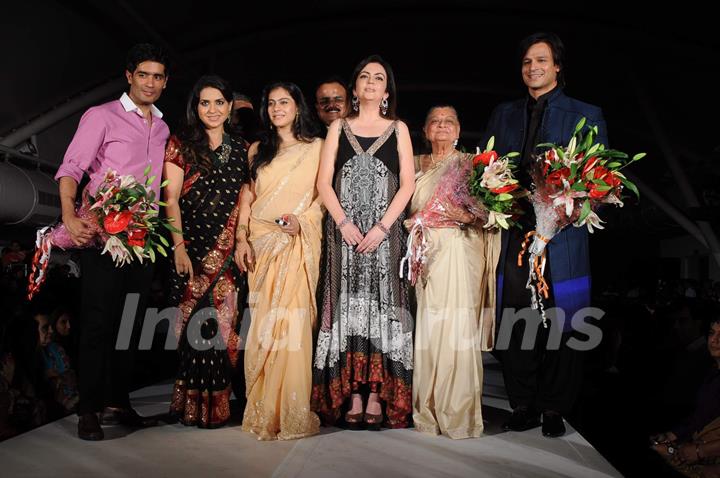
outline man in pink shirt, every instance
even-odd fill
[[[99,248],[82,249],[81,261],[82,279],[82,328],[80,334],[78,370],[79,374],[78,437],[87,440],[101,440],[104,436],[100,423],[143,427],[155,424],[154,420],[139,416],[131,407],[128,394],[132,377],[132,364],[145,310],[147,296],[153,276],[153,264],[136,262],[117,268],[108,254],[101,255]],[[162,113],[154,106],[167,84],[167,60],[161,49],[151,44],[138,44],[129,51],[125,72],[130,90],[119,99],[91,108],[84,114],[57,174],[62,208],[62,219],[74,242],[80,247],[92,238],[90,223],[78,217],[75,211],[79,185],[85,173],[89,176],[88,191],[94,194],[106,171],[111,168],[121,175],[130,174],[141,180],[147,166],[151,167],[151,175],[161,178],[165,146],[169,135],[169,128],[162,119]],[[126,300],[139,297],[129,349],[117,350],[115,345]],[[160,179],[152,184],[158,198]]]

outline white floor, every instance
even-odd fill
[[[486,435],[478,439],[458,440],[424,435],[413,430],[349,431],[331,428],[314,437],[289,442],[260,442],[236,425],[215,430],[203,430],[176,425],[167,425],[131,432],[123,427],[104,427],[106,439],[100,442],[86,442],[76,438],[76,416],[69,417],[0,443],[0,477],[30,476],[100,476],[104,477],[129,476],[177,477],[181,476],[308,477],[317,478],[343,476],[349,478],[394,477],[558,477],[617,477],[621,476],[583,437],[568,426],[568,433],[560,439],[543,438],[539,428],[524,433],[502,432],[499,426],[508,414],[501,377],[488,356],[484,415],[486,419]],[[133,404],[141,414],[161,413],[167,410],[171,384],[159,384],[133,393]]]

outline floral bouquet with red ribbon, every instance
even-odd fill
[[[179,233],[170,223],[171,219],[160,219],[159,214],[159,206],[166,204],[155,199],[155,193],[150,187],[155,180],[155,176],[148,177],[150,170],[149,165],[144,172],[145,182],[139,182],[131,175],[120,176],[114,171],[108,170],[95,195],[85,192],[77,212],[78,217],[92,223],[94,235],[92,239],[82,246],[77,246],[73,241],[67,228],[61,223],[53,227],[45,227],[37,232],[36,249],[29,278],[28,295],[29,300],[38,292],[43,283],[53,246],[64,250],[76,248],[103,247],[102,254],[109,253],[118,268],[136,259],[142,263],[145,259],[155,262],[156,251],[167,258],[165,247],[169,247],[169,241],[159,233],[161,226]],[[161,183],[161,188],[166,186],[168,181]]]
[[[545,247],[555,235],[565,227],[571,224],[575,227],[587,227],[590,233],[603,227],[597,212],[601,204],[612,204],[623,207],[622,192],[625,187],[639,197],[638,188],[622,174],[621,170],[630,164],[644,157],[646,153],[639,153],[631,158],[626,153],[606,148],[603,144],[594,142],[599,130],[597,126],[586,126],[586,118],[581,118],[566,148],[550,143],[537,144],[537,148],[549,148],[537,157],[531,171],[533,186],[531,200],[536,218],[536,229],[527,233],[522,249],[518,256],[518,267],[522,264],[522,256],[528,249],[530,270],[527,286],[532,295],[532,308],[541,310],[544,325],[546,322],[541,298],[548,298],[549,289],[543,275],[546,258]]]

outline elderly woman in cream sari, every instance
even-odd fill
[[[426,233],[429,247],[423,275],[416,283],[417,308],[413,386],[413,421],[418,431],[434,434],[444,434],[455,439],[481,436],[483,430],[481,403],[483,379],[482,351],[490,350],[493,346],[495,303],[495,271],[500,251],[500,235],[496,232],[490,232],[475,224],[475,217],[466,210],[448,205],[445,215],[457,223],[457,227],[427,228]],[[464,161],[472,161],[473,155],[459,152],[454,147],[459,136],[460,126],[456,110],[450,106],[435,106],[428,112],[424,128],[425,135],[432,147],[432,153],[416,157],[416,188],[411,203],[411,215],[426,208],[440,179],[446,171]]]
[[[251,146],[249,154],[252,182],[242,195],[236,259],[241,270],[247,269],[251,320],[245,351],[245,369],[247,405],[244,413],[243,430],[256,434],[259,440],[292,439],[311,435],[319,432],[319,418],[310,408],[313,331],[317,314],[315,297],[320,262],[322,208],[315,184],[319,163],[322,140],[315,137],[316,131],[299,88],[291,83],[277,83],[266,88],[262,98],[261,118],[269,130],[262,141]]]

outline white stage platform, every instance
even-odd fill
[[[105,427],[105,441],[87,442],[76,438],[77,417],[71,416],[0,443],[0,477],[38,476],[67,477],[92,476],[112,477],[131,476],[174,477],[187,476],[299,477],[318,478],[342,476],[346,478],[399,477],[617,477],[621,476],[581,435],[568,426],[568,433],[560,439],[549,439],[542,436],[539,428],[521,433],[501,431],[500,424],[508,415],[508,403],[503,397],[502,377],[489,354],[487,360],[484,411],[487,432],[482,438],[462,440],[428,436],[412,430],[350,431],[333,428],[322,429],[321,435],[294,441],[259,442],[236,424],[216,430],[202,430],[175,424],[134,431],[119,427]],[[167,383],[145,388],[133,393],[133,404],[141,414],[155,414],[167,411],[171,385]]]

